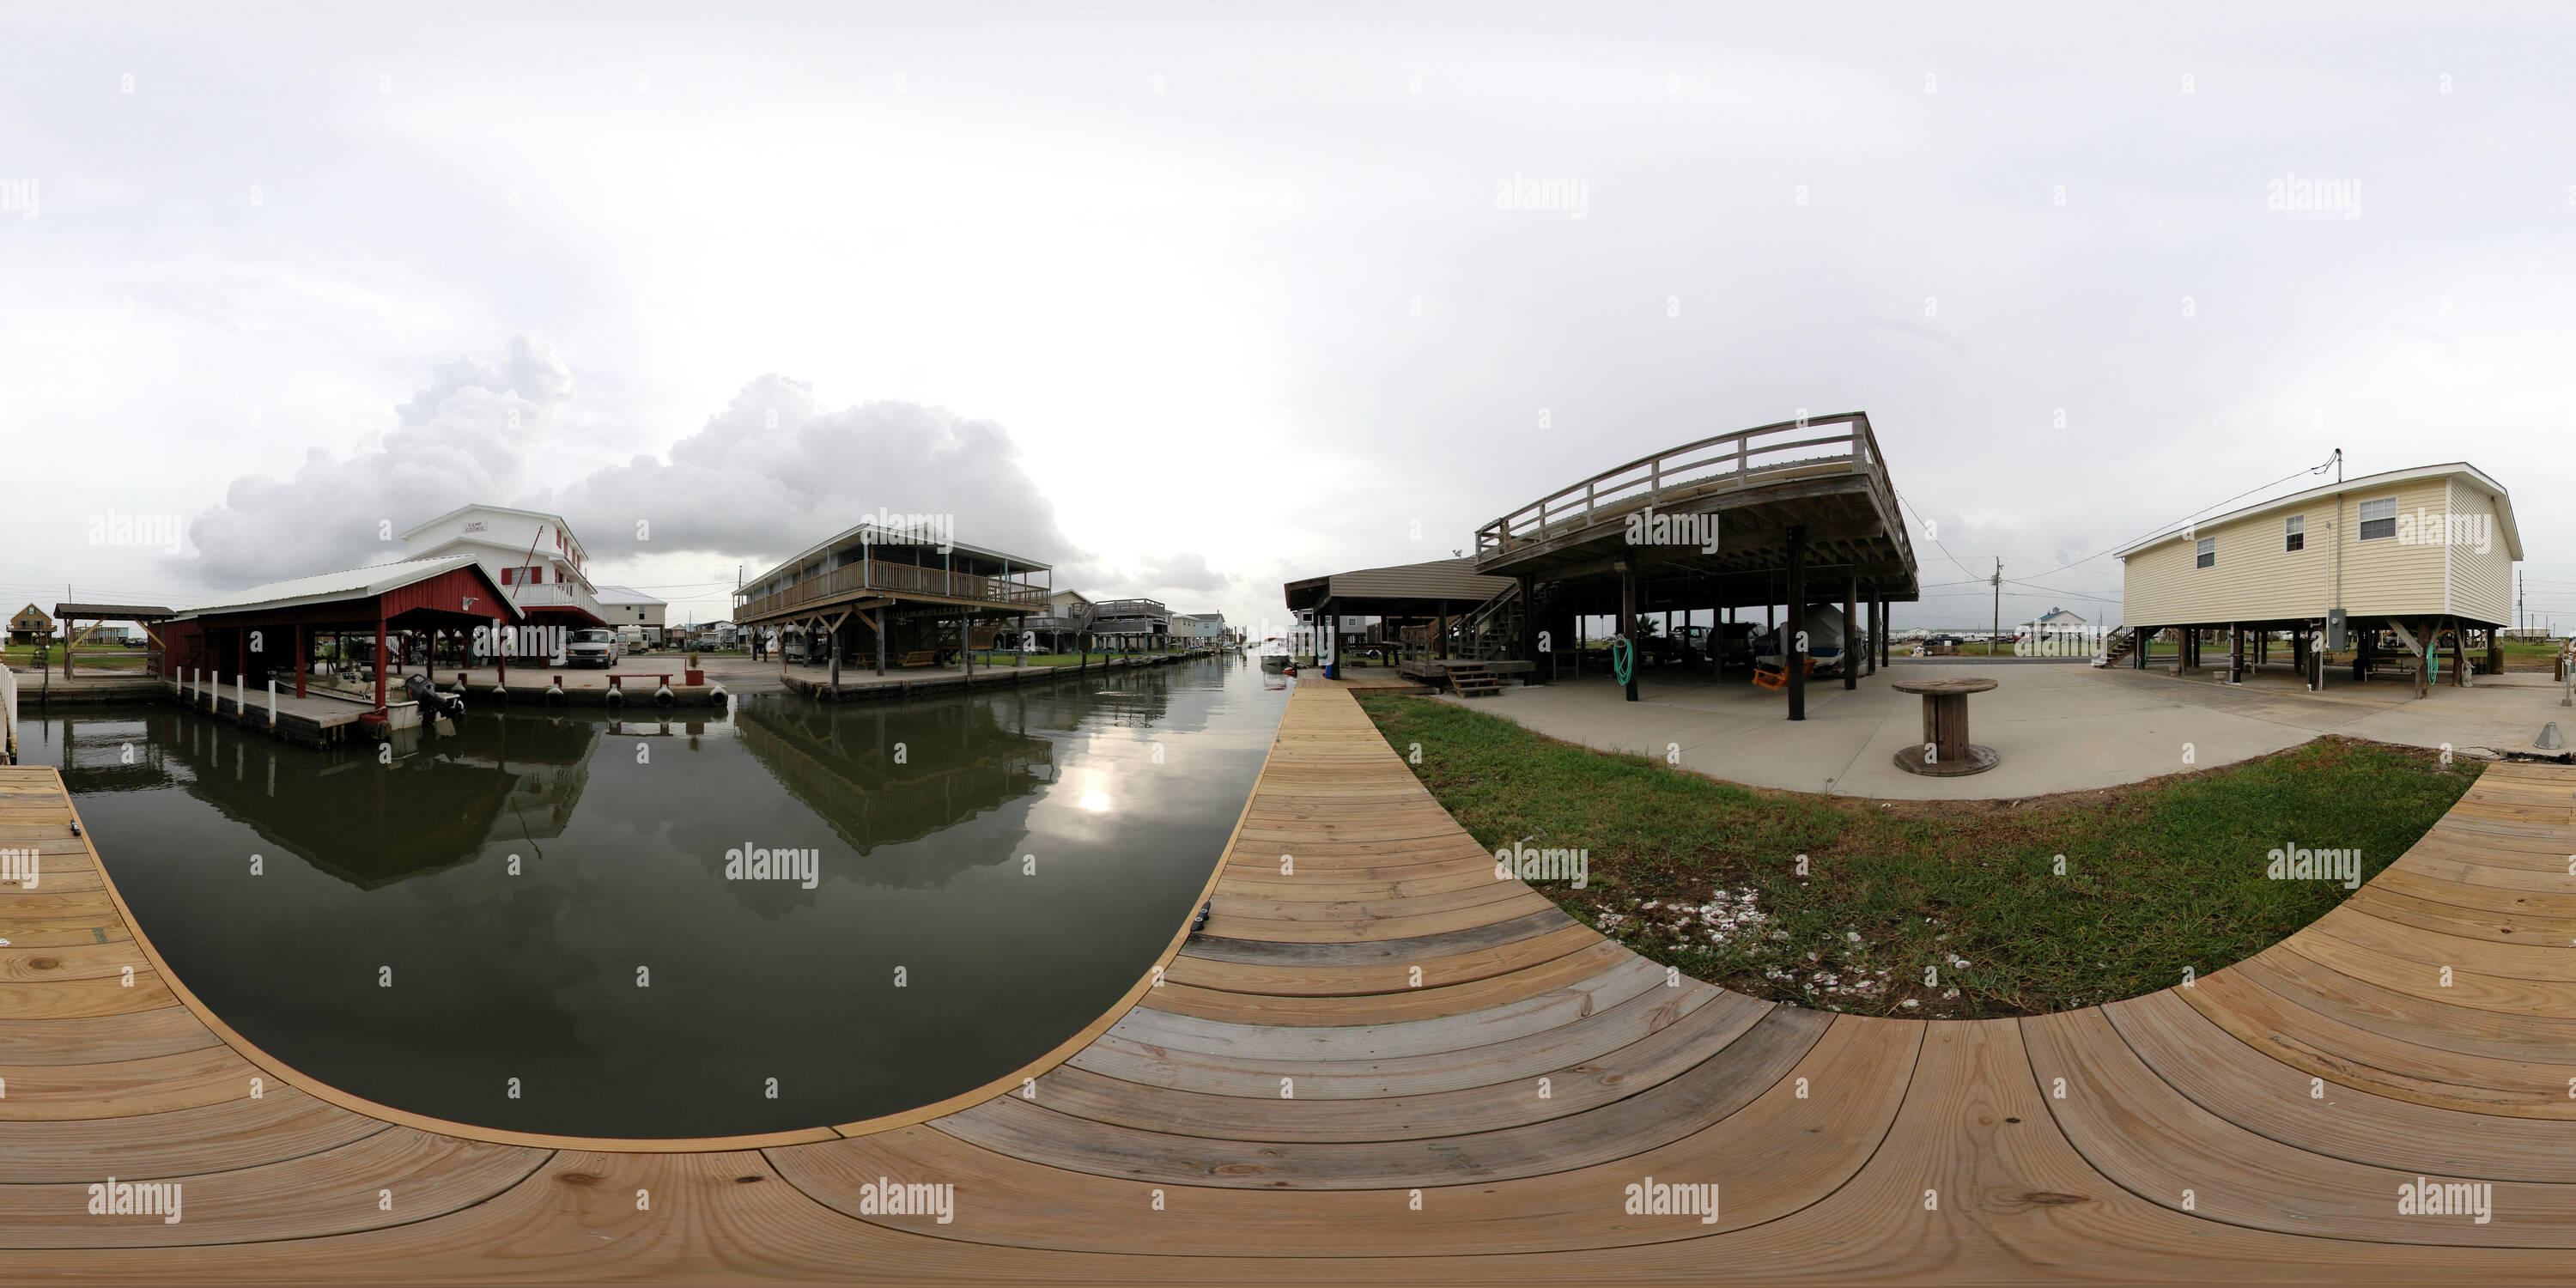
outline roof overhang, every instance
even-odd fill
[[[888,538],[884,540],[871,540],[869,544],[890,546],[905,545],[962,551],[1006,562],[1015,570],[1050,571],[1052,564],[988,548],[952,540],[943,543],[892,539],[898,535],[873,522],[862,522],[813,545],[747,581],[745,585],[757,585],[775,576],[792,571],[814,557],[873,532]]]
[[[490,593],[490,600],[504,610],[506,620],[525,620],[529,615],[513,603],[474,556],[458,555],[435,559],[397,562],[253,587],[234,596],[191,607],[174,616],[179,620],[286,611],[373,598],[452,573],[465,572]]]

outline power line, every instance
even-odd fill
[[[2307,468],[2259,486],[2217,503],[2202,507],[2170,523],[2161,525],[2138,538],[2112,546],[2072,562],[2032,575],[2043,576],[2074,567],[2190,523],[2200,515],[2305,475],[2320,474],[2340,463],[2341,453],[2339,448],[2328,460],[2316,467]]]

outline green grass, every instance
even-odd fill
[[[145,664],[148,650],[140,648],[100,654],[89,653],[87,649],[115,650],[119,647],[111,643],[85,647],[77,665],[80,672],[138,669]],[[0,648],[0,660],[13,667],[33,668],[34,645],[10,645]],[[46,667],[59,675],[63,662],[63,647],[57,640],[47,652]]]
[[[1417,773],[1446,809],[1488,850],[1514,845],[1588,850],[1589,888],[1533,883],[1569,912],[1654,960],[1755,996],[1870,1015],[1972,1017],[2046,1013],[2144,994],[2243,960],[2315,920],[2348,894],[2337,881],[2266,879],[2266,851],[2283,846],[2360,850],[2364,881],[2405,852],[2475,780],[2475,764],[2440,765],[2436,753],[2330,738],[2262,759],[2115,789],[2019,802],[1879,802],[1746,789],[1631,755],[1603,754],[1533,734],[1502,718],[1419,696],[1367,695],[1359,699],[1399,753],[1422,747]],[[1762,919],[1725,929],[1727,919],[1748,908]]]

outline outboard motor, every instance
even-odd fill
[[[405,678],[404,689],[407,697],[419,704],[424,714],[449,719],[462,718],[465,704],[457,697],[440,691],[433,680],[425,675],[416,674]]]

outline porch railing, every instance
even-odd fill
[[[777,592],[744,601],[737,611],[737,621],[761,618],[803,605],[866,590],[933,596],[1006,606],[1046,606],[1050,592],[1045,587],[998,577],[894,563],[871,561],[835,568],[793,584]]]
[[[1730,488],[1760,486],[1769,475],[1834,467],[1884,480],[1883,462],[1865,413],[1853,412],[1779,423],[1702,439],[1595,474],[1482,526],[1477,532],[1477,559],[1487,560],[1651,506],[1671,504]],[[1893,495],[1880,498],[1892,514]]]

